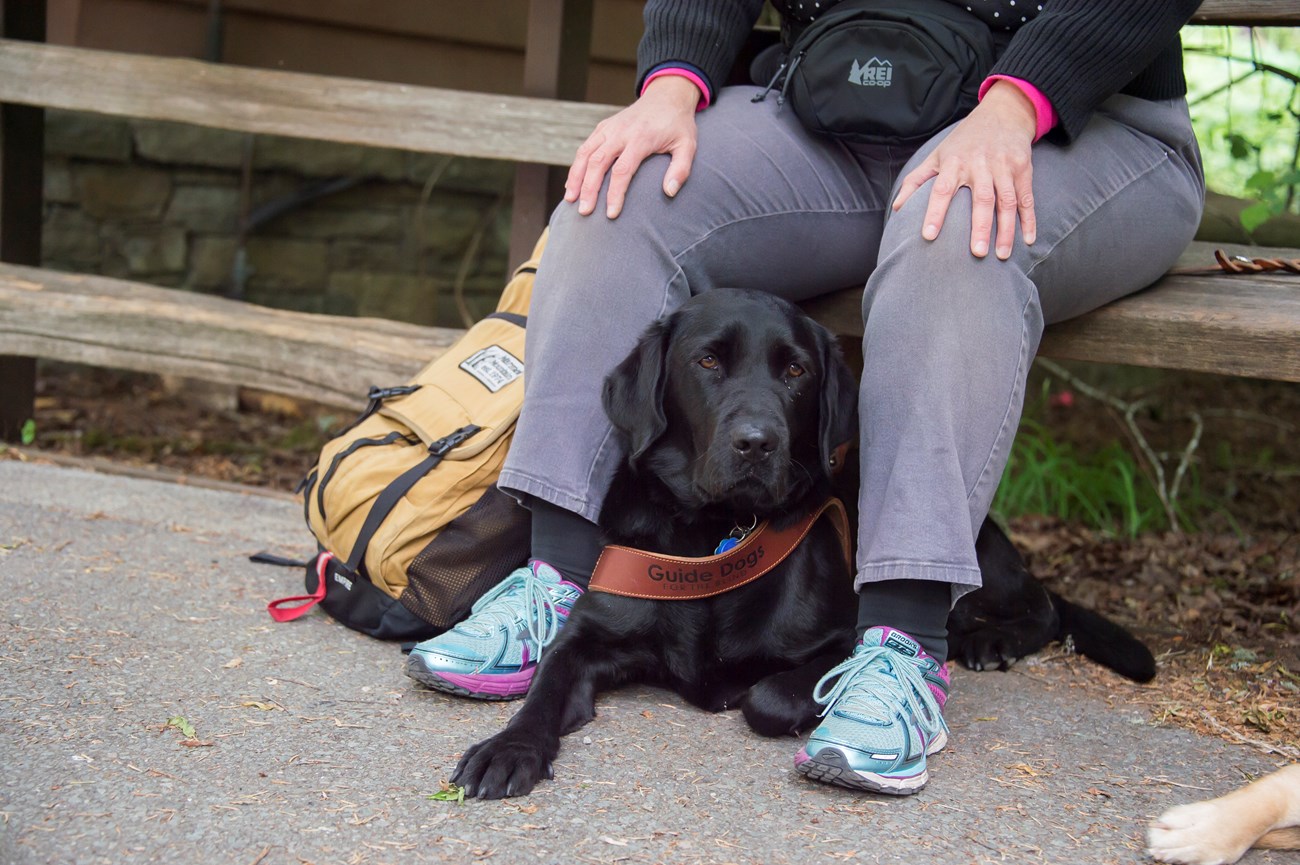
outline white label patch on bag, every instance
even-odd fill
[[[497,392],[522,375],[524,370],[524,363],[499,346],[491,345],[477,352],[461,363],[459,367],[471,375],[493,393]]]

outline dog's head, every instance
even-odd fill
[[[665,483],[679,503],[693,509],[723,504],[741,512],[768,514],[826,485],[836,448],[854,437],[856,429],[856,384],[831,335],[788,302],[760,292],[719,288],[697,296],[647,330],[634,350],[607,378],[604,388],[604,409],[626,441],[629,465],[639,473],[650,473]]]

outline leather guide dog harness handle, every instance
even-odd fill
[[[1239,255],[1232,255],[1221,249],[1215,249],[1214,254],[1217,265],[1199,267],[1195,266],[1171,269],[1169,273],[1175,275],[1211,275],[1234,274],[1285,273],[1300,274],[1300,258],[1293,259],[1279,258],[1249,258]]]
[[[589,590],[654,600],[687,600],[711,597],[744,585],[766,574],[784,560],[800,543],[823,514],[830,517],[838,535],[846,564],[852,569],[850,536],[847,515],[843,504],[838,498],[830,498],[818,508],[795,524],[781,531],[774,530],[766,520],[733,548],[721,554],[699,558],[671,556],[619,545],[606,546],[599,557],[589,584]]]

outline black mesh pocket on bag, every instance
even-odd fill
[[[530,513],[512,498],[491,486],[469,510],[446,525],[424,550],[417,555],[408,569],[408,586],[400,598],[401,603],[425,621],[445,630],[466,616],[474,602],[516,568],[526,563],[530,545]]]

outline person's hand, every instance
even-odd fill
[[[906,174],[892,208],[897,211],[920,186],[934,177],[922,231],[923,238],[933,241],[942,229],[953,196],[962,185],[970,188],[972,197],[971,253],[980,258],[987,255],[996,218],[995,256],[1004,261],[1011,255],[1018,218],[1025,244],[1033,244],[1037,233],[1032,188],[1031,148],[1036,130],[1036,115],[1032,103],[1013,83],[996,81],[979,104],[914,170]]]
[[[577,151],[565,184],[565,201],[578,203],[579,213],[585,216],[593,212],[606,172],[611,176],[606,198],[606,216],[615,219],[622,210],[626,192],[632,177],[646,158],[655,154],[666,153],[672,156],[663,181],[664,193],[673,197],[688,178],[696,148],[696,125],[694,115],[702,93],[688,78],[675,75],[665,75],[654,79],[633,104],[600,123]]]

